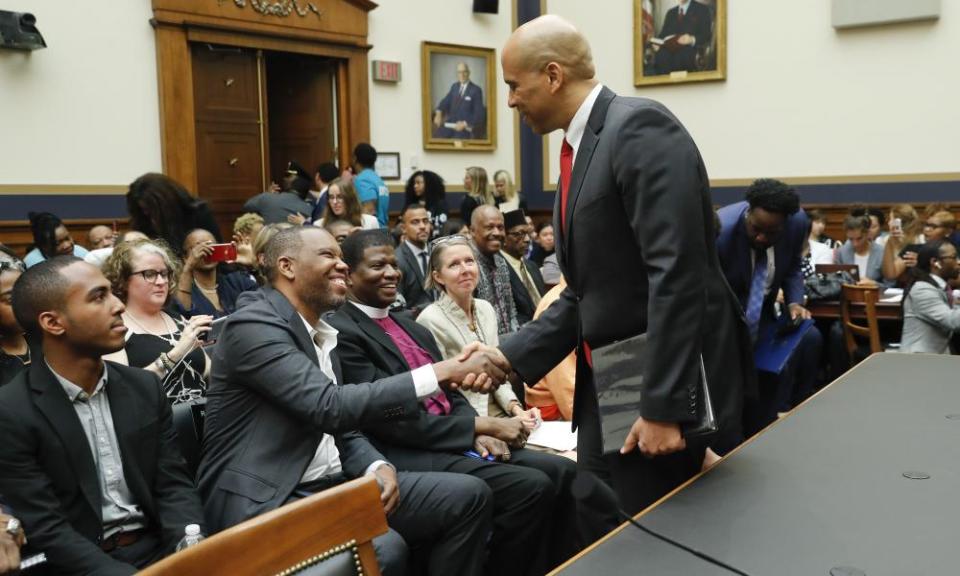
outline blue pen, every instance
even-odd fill
[[[485,457],[483,457],[477,452],[473,450],[465,451],[464,455],[472,458],[483,459],[489,461],[493,461],[495,460],[494,456],[489,454]]]

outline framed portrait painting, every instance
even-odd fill
[[[496,58],[494,49],[428,42],[422,42],[422,118],[424,149],[470,150],[495,150],[497,141],[496,126]]]
[[[720,80],[726,78],[726,0],[634,0],[634,86]]]

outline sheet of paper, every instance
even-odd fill
[[[547,422],[542,422],[540,426],[532,432],[528,438],[527,443],[560,451],[572,450],[576,448],[577,442],[577,432],[571,432],[571,423],[566,421],[551,421]]]

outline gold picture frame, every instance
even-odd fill
[[[423,147],[427,150],[453,150],[458,151],[495,150],[497,145],[497,108],[496,53],[495,49],[423,41],[421,51],[422,75],[422,113]],[[462,73],[466,72],[466,82],[462,81]]]
[[[634,86],[672,84],[726,80],[727,32],[727,0],[691,0],[686,5],[685,12],[681,17],[679,9],[680,0],[634,0]]]

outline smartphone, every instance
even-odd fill
[[[201,334],[198,338],[203,344],[203,346],[209,346],[215,344],[219,338],[221,332],[227,317],[225,316],[220,318],[213,320],[210,326],[210,330]]]
[[[204,259],[208,262],[226,262],[235,261],[237,258],[237,250],[235,245],[231,243],[227,243],[223,244],[211,244],[212,252]]]
[[[896,233],[902,233],[902,222],[900,218],[894,218],[891,222],[891,232]]]

